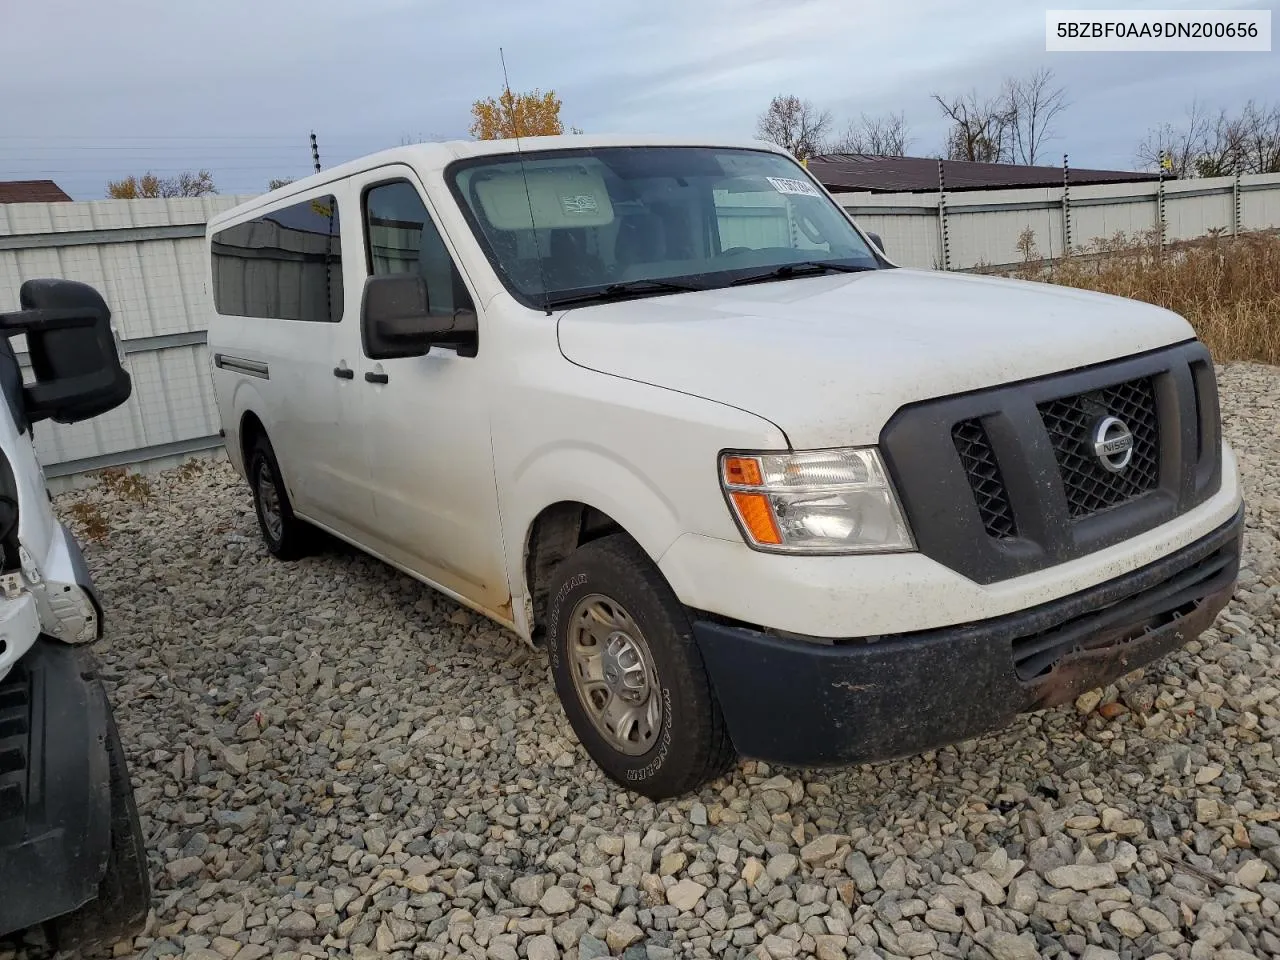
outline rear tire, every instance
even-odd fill
[[[256,438],[250,453],[247,473],[252,492],[255,510],[262,536],[269,552],[278,559],[287,561],[300,558],[310,552],[313,543],[312,528],[294,514],[272,446],[264,434]]]
[[[643,550],[625,534],[614,534],[579,547],[555,569],[550,587],[547,636],[553,679],[565,713],[588,754],[612,780],[652,799],[678,798],[729,770],[736,758],[684,607]]]

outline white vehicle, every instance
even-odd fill
[[[999,728],[1019,712],[1064,702],[1156,658],[1200,632],[1230,597],[1238,565],[1242,511],[1235,459],[1222,441],[1211,357],[1181,317],[1146,304],[1045,285],[897,268],[796,161],[765,143],[584,136],[419,145],[386,151],[301,180],[215,218],[208,227],[213,298],[208,347],[228,456],[250,483],[268,550],[285,559],[303,553],[312,526],[328,530],[546,648],[563,708],[588,753],[616,781],[654,798],[681,794],[725,770],[736,755],[811,767],[903,756]]]
[[[86,284],[60,280],[29,280],[20,287],[18,312],[0,312],[0,599],[0,937],[39,928],[60,955],[137,933],[148,914],[150,891],[143,840],[123,750],[107,696],[87,648],[102,635],[102,611],[78,543],[54,515],[45,476],[33,443],[33,429],[46,418],[65,423],[82,422],[127,401],[132,381],[121,366],[107,307],[99,294]],[[10,338],[24,336],[33,379],[26,383]]]

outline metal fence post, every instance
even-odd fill
[[[1159,174],[1157,200],[1157,219],[1158,247],[1159,251],[1162,255],[1166,244],[1166,228],[1165,185],[1164,171],[1162,166]]]
[[[945,271],[950,269],[949,233],[948,229],[943,161],[939,158],[938,163],[939,195],[938,207],[939,227],[939,235],[942,269]]]
[[[1241,198],[1241,173],[1237,170],[1234,177],[1232,191],[1233,195],[1232,204],[1232,234],[1233,238],[1238,236],[1240,230],[1242,217]]]
[[[1064,153],[1063,158],[1063,172],[1064,176],[1063,183],[1062,209],[1063,221],[1063,251],[1064,257],[1070,257],[1072,253],[1072,236],[1070,206],[1069,177],[1069,170],[1068,155]]]

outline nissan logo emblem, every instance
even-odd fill
[[[1113,416],[1107,416],[1099,421],[1093,431],[1093,451],[1102,466],[1110,472],[1118,473],[1124,470],[1132,460],[1134,444],[1133,436],[1126,423]]]

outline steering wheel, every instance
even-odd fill
[[[721,256],[737,256],[746,253],[751,253],[752,249],[744,246],[735,246],[721,251]]]

